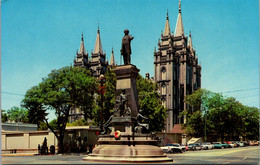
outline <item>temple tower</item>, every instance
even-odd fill
[[[85,48],[84,44],[84,41],[83,34],[82,32],[81,42],[79,50],[79,53],[77,50],[76,55],[76,56],[74,60],[74,66],[85,67],[83,68],[89,69],[90,65],[88,57],[88,52],[87,54]]]
[[[90,64],[93,76],[95,77],[99,77],[101,74],[105,74],[108,64],[108,62],[106,62],[106,53],[103,52],[102,46],[101,42],[100,31],[99,27],[98,27],[96,39],[94,50],[94,52],[91,52],[91,54],[92,60]]]
[[[188,105],[184,103],[185,96],[191,94],[201,86],[201,72],[201,67],[198,63],[198,59],[196,56],[196,52],[192,45],[191,32],[189,38],[189,42],[187,36],[185,36],[183,22],[181,12],[181,4],[179,0],[179,10],[174,34],[171,34],[169,21],[168,10],[167,13],[165,27],[161,37],[158,42],[158,51],[154,50],[154,74],[155,80],[159,85],[159,92],[161,96],[162,103],[167,109],[167,116],[165,128],[166,132],[170,132],[174,126],[174,124],[178,124],[185,123],[185,117],[180,117],[180,113],[185,109],[186,109]]]

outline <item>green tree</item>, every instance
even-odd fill
[[[202,135],[205,130],[201,129],[204,122],[205,122],[205,118],[204,113],[205,115],[207,108],[208,110],[209,103],[208,101],[209,97],[213,95],[214,94],[205,89],[197,89],[193,94],[186,96],[185,100],[183,101],[189,105],[181,114],[181,116],[185,116],[186,120],[186,123],[182,125],[186,130],[186,133],[192,136],[199,137]]]
[[[148,119],[148,123],[150,126],[151,131],[163,131],[161,130],[165,128],[164,127],[166,116],[166,108],[164,108],[160,99],[160,96],[157,91],[158,89],[158,85],[150,80],[144,78],[140,75],[138,75],[136,85],[137,83],[137,89],[139,98],[138,99],[139,109],[143,110],[142,115],[148,118]],[[147,121],[143,121],[143,122],[147,122]]]
[[[40,131],[49,129],[48,128],[48,127],[46,123],[42,121],[40,121],[38,127],[39,132]]]
[[[244,106],[243,109],[243,118],[245,129],[244,133],[243,131],[243,136],[247,138],[247,140],[254,140],[259,139],[259,121],[260,123],[259,116],[259,109],[255,107]]]
[[[54,70],[49,74],[47,78],[43,78],[43,81],[37,86],[37,90],[39,90],[36,95],[26,95],[24,100],[22,104],[28,106],[33,105],[38,103],[45,109],[51,110],[55,112],[57,118],[56,124],[51,125],[45,115],[44,120],[48,127],[55,135],[58,140],[58,152],[63,154],[64,150],[63,142],[65,130],[67,122],[68,122],[69,112],[71,108],[78,107],[86,112],[91,113],[90,109],[94,101],[93,93],[97,91],[97,83],[95,78],[91,77],[90,72],[83,68],[75,67],[65,67],[58,70]],[[57,127],[57,131],[55,131],[55,127]]]
[[[15,106],[11,108],[12,109],[7,110],[7,119],[12,122],[20,122],[27,123],[29,122],[28,117],[28,111],[27,109],[21,108]]]
[[[1,122],[4,123],[8,121],[8,118],[6,113],[5,110],[1,110]]]
[[[227,139],[232,140],[239,140],[239,136],[250,137],[248,136],[258,137],[259,129],[259,109],[242,105],[239,101],[232,97],[225,98],[222,94],[212,92],[205,89],[199,89],[192,94],[187,96],[184,101],[189,105],[187,109],[182,112],[182,115],[186,115],[187,121],[183,126],[186,128],[186,131],[189,135],[197,137],[204,137],[205,133],[208,138],[212,141],[218,138],[222,140]]]
[[[67,123],[67,126],[86,126],[90,124],[84,119],[80,119],[78,120],[77,120],[71,123]]]
[[[38,128],[38,129],[43,130],[46,128],[42,123],[47,115],[46,110],[43,103],[43,99],[41,96],[41,90],[39,86],[34,86],[26,92],[25,97],[22,102],[21,105],[23,107],[27,109],[28,109],[28,115],[29,123],[37,124]]]
[[[110,68],[108,68],[104,76],[105,76],[106,81],[105,84],[104,102],[103,104],[104,108],[104,121],[107,121],[112,114],[113,113],[113,109],[115,104],[116,90],[116,75],[114,71]]]

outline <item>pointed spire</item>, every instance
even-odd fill
[[[97,35],[95,44],[94,53],[97,54],[95,53],[99,53],[103,54],[103,51],[101,42],[100,33],[99,27],[98,25]]]
[[[180,36],[184,35],[184,30],[182,18],[181,13],[181,1],[179,0],[179,11],[176,24],[175,31],[175,36]]]
[[[170,31],[169,18],[168,14],[168,10],[167,8],[167,13],[165,26],[163,35],[166,36],[171,34]]]
[[[190,48],[190,50],[193,50],[193,46],[192,41],[191,32],[190,30],[189,36],[189,40],[188,45]]]
[[[79,54],[85,54],[85,49],[84,42],[83,33],[82,31],[81,42],[79,52]]]
[[[181,13],[181,0],[179,0],[179,13]]]
[[[112,49],[110,61],[110,64],[111,66],[115,66],[115,62],[114,55],[113,46]]]

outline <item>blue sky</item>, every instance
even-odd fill
[[[154,76],[153,55],[154,47],[158,48],[157,43],[165,24],[167,8],[169,12],[170,28],[174,32],[178,11],[178,0],[70,0],[3,0],[1,6],[1,103],[2,109],[8,109],[14,106],[19,106],[22,99],[27,90],[36,85],[54,69],[58,69],[72,64],[81,40],[81,33],[84,33],[85,46],[89,53],[94,47],[98,24],[100,28],[102,46],[110,60],[112,46],[114,48],[115,60],[120,64],[120,48],[124,29],[129,29],[131,35],[135,37],[132,43],[132,63],[138,67],[143,77],[147,71]],[[193,43],[202,66],[202,87],[215,92],[222,92],[233,91],[229,93],[222,93],[226,96],[235,96],[242,104],[259,107],[259,1],[253,0],[181,0],[184,29],[186,36],[191,30]]]

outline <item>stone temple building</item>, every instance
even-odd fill
[[[101,42],[100,31],[99,27],[98,27],[95,45],[94,47],[94,51],[91,52],[91,58],[89,58],[89,55],[87,51],[87,54],[85,49],[83,35],[82,33],[80,48],[78,53],[78,50],[76,53],[76,57],[74,60],[74,66],[78,66],[83,67],[91,71],[91,72],[94,77],[98,77],[102,74],[105,74],[106,71],[108,66],[109,66],[108,62],[106,59],[106,53],[104,52],[103,51]],[[111,58],[112,64],[110,65],[114,65],[114,61],[113,48]]]
[[[85,68],[91,72],[94,77],[98,78],[101,74],[105,74],[105,73],[108,68],[108,66],[112,66],[111,67],[116,65],[115,63],[113,47],[112,50],[110,61],[110,65],[109,64],[107,59],[106,61],[106,53],[103,51],[101,42],[100,31],[99,27],[98,26],[96,40],[95,42],[94,51],[91,52],[91,58],[90,58],[88,53],[85,48],[83,34],[82,34],[80,46],[79,51],[76,52],[76,56],[74,59],[74,66],[77,66]],[[70,116],[68,121],[73,122],[80,119],[84,119],[84,114],[80,109],[76,108],[72,108],[70,111]]]
[[[192,43],[192,37],[190,31],[189,38],[185,36],[183,23],[181,9],[181,4],[179,1],[179,10],[174,35],[172,32],[171,34],[168,12],[167,13],[165,27],[161,37],[158,42],[158,51],[154,50],[154,79],[159,85],[159,91],[162,99],[162,103],[168,110],[167,112],[168,116],[166,120],[165,132],[171,132],[175,124],[180,124],[185,123],[185,118],[179,116],[182,111],[187,108],[188,105],[184,103],[184,97],[192,93],[196,90],[201,87],[201,67],[198,63],[198,58],[195,50]]]

